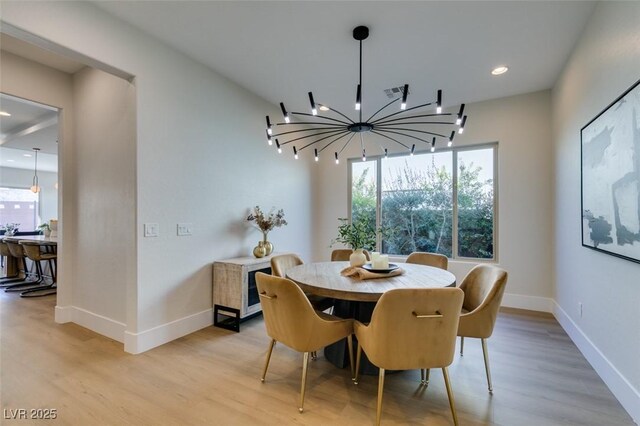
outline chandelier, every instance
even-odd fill
[[[446,142],[450,148],[456,133],[463,133],[467,118],[464,114],[465,105],[461,104],[457,113],[442,112],[442,90],[437,91],[436,100],[420,104],[407,108],[409,96],[409,85],[405,84],[399,91],[403,95],[394,99],[363,120],[364,107],[362,103],[362,41],[368,38],[369,30],[367,26],[358,26],[353,31],[353,38],[359,42],[360,51],[359,64],[359,82],[356,89],[355,106],[355,119],[325,104],[316,104],[312,92],[308,92],[310,113],[287,111],[282,101],[280,105],[284,122],[271,123],[270,116],[266,116],[266,131],[268,145],[275,146],[280,154],[286,145],[291,145],[294,157],[298,159],[299,153],[308,148],[313,148],[315,162],[319,161],[321,153],[333,146],[335,162],[339,164],[340,155],[358,134],[362,155],[362,160],[366,162],[366,153],[363,134],[373,134],[386,143],[400,146],[410,154],[415,154],[416,142],[427,144],[434,153],[437,143]],[[399,110],[382,115],[385,110],[398,102],[400,101]],[[291,121],[292,116],[304,117],[310,121]],[[388,149],[380,145],[381,154],[388,157]],[[283,130],[275,133],[275,126]]]
[[[34,193],[39,193],[41,189],[39,185],[39,180],[37,174],[37,165],[38,153],[40,150],[40,148],[32,148],[35,154],[34,173],[33,179],[32,181],[32,185],[29,189]]]

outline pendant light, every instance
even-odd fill
[[[32,148],[32,149],[35,153],[34,175],[31,188],[29,189],[34,193],[39,193],[41,189],[39,185],[39,183],[37,173],[37,169],[38,153],[40,150],[40,148]]]

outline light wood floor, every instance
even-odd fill
[[[335,368],[320,355],[310,366],[304,415],[297,408],[302,356],[281,345],[276,345],[266,383],[261,383],[259,378],[269,340],[260,317],[243,324],[241,334],[210,327],[140,355],[125,354],[121,344],[72,324],[59,325],[53,322],[54,297],[24,299],[0,291],[1,324],[0,385],[1,424],[12,425],[44,424],[43,420],[7,420],[5,409],[56,408],[59,417],[50,423],[76,425],[280,425],[288,424],[332,425],[371,425],[375,419],[377,377],[364,376],[357,387],[353,385],[347,371]],[[549,315],[510,311],[501,313],[489,345],[495,392],[487,393],[480,342],[467,338],[464,358],[457,355],[450,372],[461,425],[633,425],[632,421],[554,319]],[[387,375],[382,424],[415,424],[448,425],[452,423],[441,372],[433,370],[429,389],[420,388],[418,370]]]

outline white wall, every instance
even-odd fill
[[[58,177],[57,173],[39,171],[38,176],[39,186],[41,187],[39,205],[40,222],[36,225],[47,222],[51,219],[56,219],[58,216],[58,195],[55,185],[58,181]],[[32,183],[33,175],[33,170],[3,167],[0,167],[0,186],[29,189]]]
[[[76,199],[77,258],[73,302],[73,307],[109,318],[117,323],[126,324],[126,296],[128,286],[135,286],[136,273],[135,198],[135,87],[125,80],[92,68],[85,68],[73,75],[73,96],[75,127],[75,169],[78,177]],[[124,341],[124,330],[120,325],[119,332],[111,337]]]
[[[555,297],[558,307],[556,315],[594,367],[634,418],[640,424],[640,317],[637,312],[640,305],[640,265],[581,247],[580,160],[580,129],[640,78],[640,2],[601,2],[597,6],[582,36],[553,91],[552,99],[556,190],[555,195]],[[578,302],[583,303],[583,316],[579,315]]]
[[[3,2],[2,20],[9,24],[134,75],[137,101],[136,185],[137,221],[134,231],[137,237],[137,278],[134,288],[127,289],[125,350],[138,352],[211,324],[211,261],[249,253],[261,236],[243,221],[250,207],[257,204],[267,209],[272,206],[284,208],[289,225],[271,232],[270,239],[278,250],[296,251],[306,258],[310,257],[311,178],[307,163],[278,157],[274,150],[268,150],[264,138],[264,115],[278,115],[277,108],[186,57],[89,4],[78,2]],[[156,238],[142,238],[143,223],[159,223],[161,235]],[[176,237],[177,222],[193,222],[194,236]],[[104,320],[112,321],[113,314],[108,314]]]
[[[74,198],[75,188],[74,155],[73,112],[72,80],[70,75],[3,51],[0,55],[0,92],[59,108],[58,179],[58,215],[59,225],[57,273],[58,288],[57,293],[57,308],[63,308],[71,305],[74,277],[74,262],[76,258],[75,243],[75,205]],[[57,321],[66,321],[57,317]],[[3,15],[5,6],[3,3]]]
[[[498,142],[499,201],[498,224],[498,237],[499,265],[510,273],[505,304],[510,306],[549,311],[551,307],[551,248],[552,244],[551,223],[552,188],[551,165],[550,94],[548,90],[534,93],[467,105],[468,121],[464,134],[456,136],[455,142],[456,146]],[[338,166],[330,160],[317,164],[314,182],[314,243],[314,259],[328,261],[331,250],[329,246],[331,239],[335,237],[338,217],[347,217],[349,209],[347,202],[347,166],[344,160]],[[474,264],[464,262],[450,262],[450,268],[460,281]],[[353,158],[359,156],[359,144],[354,144],[353,149],[344,156]]]

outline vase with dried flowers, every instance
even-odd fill
[[[259,206],[255,206],[252,213],[249,214],[246,220],[253,223],[253,225],[259,229],[263,234],[263,239],[256,249],[261,245],[264,247],[264,255],[261,255],[263,251],[254,249],[254,255],[257,257],[269,256],[273,251],[273,244],[268,241],[268,232],[277,227],[287,225],[287,222],[284,218],[284,213],[283,208],[275,211],[275,207],[271,209],[267,215],[263,213]]]

